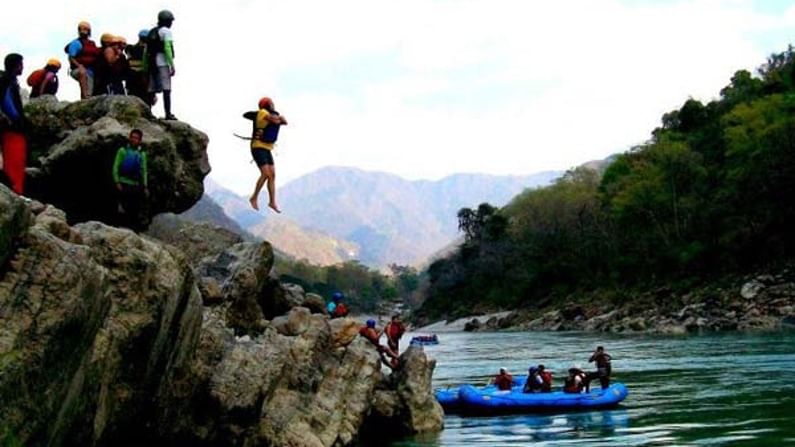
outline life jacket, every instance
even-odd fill
[[[387,330],[388,337],[394,340],[397,340],[402,337],[402,336],[405,331],[402,325],[394,323],[390,323]]]
[[[347,315],[348,313],[347,307],[342,303],[338,303],[340,304],[337,304],[334,310],[333,315],[336,317],[343,317]]]
[[[326,307],[327,312],[330,316],[334,316],[336,310],[337,304],[332,301],[333,302],[329,302]]]
[[[553,380],[553,376],[551,372],[545,370],[539,374],[543,382],[541,385],[541,389],[545,391],[551,391],[552,382]]]
[[[266,126],[262,129],[257,128],[256,117],[253,121],[252,139],[257,139],[265,143],[273,143],[277,141],[279,131],[281,124],[272,123],[268,122]],[[275,111],[268,111],[272,115],[279,116],[279,113]]]
[[[128,179],[135,180],[141,180],[142,155],[140,151],[127,147],[129,148],[125,148],[124,156],[120,165],[119,170],[120,175]]]
[[[513,383],[512,375],[508,374],[503,375],[497,375],[495,378],[495,384],[499,390],[510,390]]]
[[[146,48],[149,61],[151,67],[155,67],[155,61],[157,53],[165,53],[165,42],[160,37],[159,31],[162,26],[156,26],[149,31],[146,41]],[[172,45],[172,55],[174,55],[174,49]]]
[[[580,371],[569,375],[564,381],[564,392],[569,393],[581,393],[584,387],[585,375],[582,371]]]
[[[44,79],[46,72],[45,68],[41,68],[36,70],[29,75],[27,79],[27,84],[35,90],[41,83]]]
[[[93,41],[88,38],[77,38],[65,46],[64,51],[69,55],[69,47],[73,41],[80,41],[81,45],[81,51],[74,59],[79,63],[87,67],[92,67],[96,62],[100,54],[100,50]],[[76,65],[70,61],[70,68],[72,69],[76,68]]]

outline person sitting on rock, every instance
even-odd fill
[[[512,375],[508,372],[506,368],[501,367],[498,374],[494,377],[493,382],[499,390],[511,390],[513,383],[513,379]]]
[[[327,306],[327,311],[330,318],[339,318],[347,316],[349,312],[346,305],[342,302],[344,295],[340,292],[334,292],[332,296],[332,301],[329,302]]]
[[[149,194],[148,187],[147,155],[141,145],[143,134],[140,129],[133,129],[129,135],[129,144],[119,149],[116,155],[112,171],[113,179],[119,194],[119,206],[125,217],[129,228],[138,231],[144,229],[149,220],[146,209],[146,200]]]
[[[602,389],[608,388],[609,386],[611,372],[611,361],[612,357],[606,352],[602,346],[598,346],[589,359],[589,363],[595,362],[597,367],[597,371],[586,374],[585,386],[586,392],[590,392],[590,382],[593,380],[598,378]]]
[[[366,320],[366,325],[360,329],[359,334],[364,337],[375,346],[380,356],[383,363],[393,369],[397,368],[399,355],[397,353],[388,347],[381,345],[379,341],[381,334],[376,328],[376,321],[372,319]]]
[[[399,352],[399,342],[406,330],[405,326],[400,320],[400,316],[397,314],[393,315],[391,320],[386,326],[384,330],[387,337],[388,347],[395,352]]]
[[[573,365],[568,371],[568,377],[565,379],[563,391],[566,393],[572,393],[576,394],[582,392],[584,388],[586,374],[580,367],[579,365]]]
[[[66,52],[69,56],[70,70],[69,75],[80,83],[81,99],[85,99],[89,97],[93,91],[94,73],[93,71],[94,65],[100,56],[100,50],[96,45],[94,41],[90,39],[91,33],[91,25],[87,22],[83,21],[78,24],[78,37],[69,43],[65,49]]]

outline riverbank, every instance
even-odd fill
[[[586,293],[569,295],[563,299],[532,309],[519,309],[458,319],[451,325],[459,330],[472,331],[588,331],[592,332],[681,334],[710,331],[741,331],[795,329],[795,267],[789,265],[746,276],[732,276],[687,288],[659,287],[647,291],[602,289]],[[447,326],[443,321],[422,328],[425,331],[438,330]]]

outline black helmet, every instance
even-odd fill
[[[163,10],[158,13],[158,22],[163,22],[172,21],[174,20],[174,16],[172,12],[168,10]]]

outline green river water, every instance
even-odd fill
[[[795,445],[795,332],[764,334],[716,334],[691,336],[615,335],[579,333],[439,333],[440,344],[423,348],[437,363],[434,378],[434,388],[466,383],[483,383],[503,365],[518,376],[531,364],[543,363],[555,373],[555,386],[561,385],[567,369],[575,362],[587,366],[587,359],[596,345],[603,345],[613,357],[613,380],[627,384],[630,394],[620,407],[612,410],[549,415],[525,415],[490,417],[463,417],[447,414],[444,429],[441,433],[395,441],[392,446],[588,446],[722,446],[727,445],[772,446]]]

